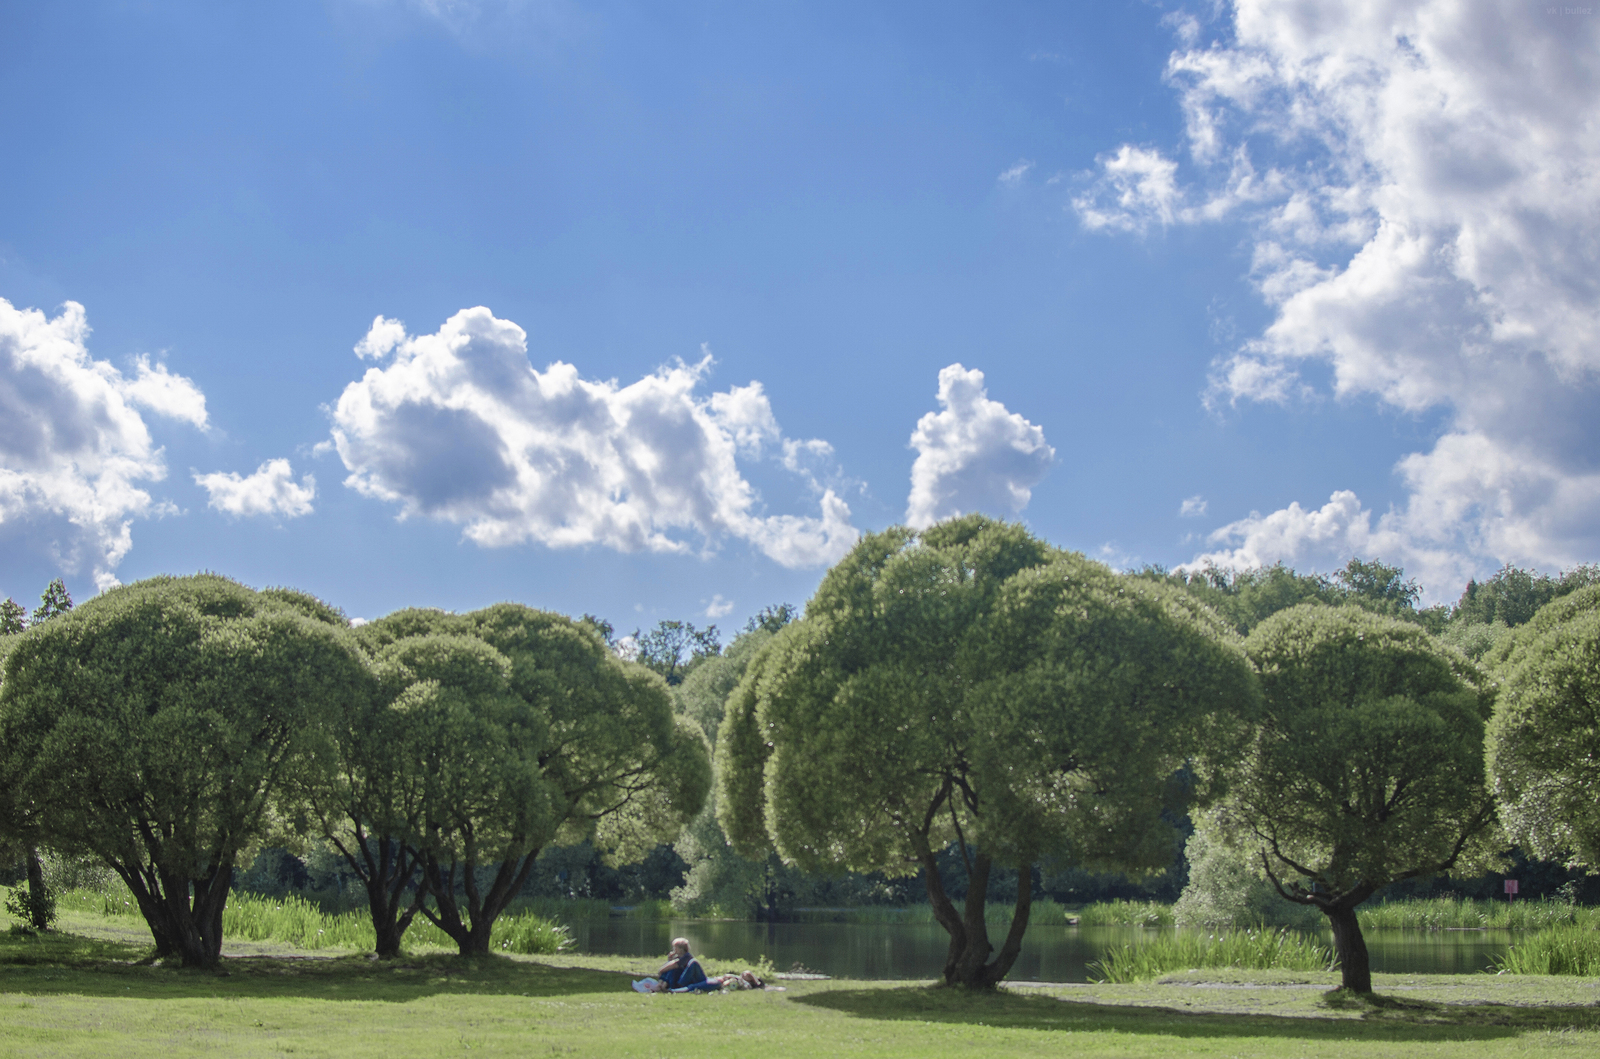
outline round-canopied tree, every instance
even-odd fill
[[[1495,645],[1484,659],[1501,683],[1487,742],[1490,769],[1505,825],[1510,833],[1541,857],[1567,857],[1574,863],[1600,869],[1600,683],[1600,586],[1585,588],[1544,605],[1529,622]]]
[[[306,764],[305,745],[338,701],[368,693],[368,670],[341,616],[312,598],[282,589],[259,593],[217,575],[160,577],[113,589],[22,634],[6,659],[0,704],[0,784],[14,792],[14,810],[24,802],[30,825],[63,852],[94,854],[115,870],[132,892],[162,955],[178,954],[186,966],[212,966],[220,957],[222,914],[237,856],[269,830],[269,802],[290,774]]]
[[[509,603],[461,615],[422,610],[405,610],[363,627],[358,634],[373,657],[381,689],[375,709],[381,725],[352,714],[341,725],[337,762],[305,793],[320,828],[367,884],[380,934],[398,951],[400,935],[412,915],[421,913],[456,941],[463,956],[487,954],[495,920],[523,887],[546,844],[594,839],[617,859],[639,856],[676,833],[700,810],[711,781],[706,739],[692,722],[675,716],[666,682],[643,667],[617,659],[593,629],[565,617]],[[420,868],[420,887],[432,903],[415,899],[403,909],[405,889]]]
[[[756,658],[728,704],[717,744],[719,820],[737,850],[752,857],[772,843],[785,860],[809,871],[881,871],[907,875],[922,867],[934,915],[951,937],[944,974],[947,984],[986,988],[1003,979],[1018,955],[1029,917],[1031,866],[1047,856],[1141,872],[1169,863],[1178,837],[1161,813],[1192,793],[1210,794],[1214,760],[1226,760],[1244,745],[1258,692],[1238,639],[1205,607],[1166,584],[1123,577],[1076,554],[1055,550],[1018,527],[970,515],[916,534],[899,528],[867,537],[826,576],[801,621],[781,630]],[[1017,867],[1021,881],[1010,927],[997,952],[989,938],[984,915],[988,878],[995,863]],[[952,841],[960,848],[970,878],[964,906],[958,911],[939,874],[937,853]],[[1191,784],[1173,782],[1187,763]]]
[[[1316,908],[1328,918],[1345,990],[1371,993],[1370,966],[1355,907],[1392,881],[1444,872],[1487,856],[1497,832],[1492,798],[1485,783],[1483,739],[1493,695],[1471,663],[1415,625],[1351,608],[1306,604],[1275,614],[1257,626],[1245,643],[1259,674],[1265,705],[1262,722],[1225,799],[1205,822],[1215,836],[1254,853],[1283,897]]]

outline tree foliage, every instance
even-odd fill
[[[1275,613],[1309,602],[1338,607],[1346,605],[1420,624],[1436,633],[1445,626],[1449,615],[1443,607],[1416,608],[1421,590],[1415,580],[1405,578],[1403,569],[1377,560],[1352,559],[1334,575],[1302,574],[1280,563],[1267,567],[1239,570],[1209,566],[1199,571],[1166,571],[1155,566],[1140,572],[1139,576],[1165,580],[1181,586],[1221,614],[1242,636]]]
[[[35,609],[31,618],[31,624],[36,625],[69,612],[73,609],[73,602],[61,578],[56,578],[51,581],[41,596],[40,606]]]
[[[292,593],[260,594],[217,575],[156,578],[109,590],[81,607],[35,624],[18,639],[6,660],[0,702],[0,786],[11,793],[7,815],[65,852],[93,854],[110,865],[130,888],[162,954],[179,954],[185,965],[210,966],[220,955],[222,912],[237,857],[270,830],[269,802],[281,783],[304,762],[303,745],[334,705],[365,687],[366,669],[343,624],[308,616],[326,609]]]
[[[663,620],[649,632],[635,631],[632,637],[635,661],[660,675],[670,686],[680,684],[695,665],[720,653],[720,638],[715,624],[699,630],[691,623],[673,620]]]
[[[1508,565],[1484,582],[1470,581],[1455,608],[1454,621],[1463,624],[1501,624],[1514,628],[1531,620],[1538,611],[1553,600],[1592,585],[1600,584],[1600,565],[1582,565],[1553,577]]]
[[[19,634],[26,629],[28,611],[19,603],[8,596],[0,605],[0,636]]]
[[[1202,794],[1210,787],[1212,762],[1240,748],[1256,695],[1249,664],[1228,630],[1191,597],[1163,583],[1122,577],[1076,554],[1057,551],[1014,526],[970,515],[916,534],[901,528],[867,536],[828,573],[801,620],[783,629],[753,662],[728,707],[717,742],[719,820],[738,851],[757,856],[772,842],[785,860],[807,871],[923,871],[935,916],[952,937],[944,974],[948,983],[984,987],[1001,980],[1015,960],[1028,919],[1031,886],[1019,886],[1012,924],[997,954],[988,939],[983,906],[992,865],[1016,866],[1023,880],[1045,855],[1135,870],[1160,868],[1170,860],[1177,836],[1160,812],[1186,795],[1173,779],[1188,760]],[[936,853],[953,841],[962,852],[969,879],[965,908],[958,912],[945,892]]]
[[[1594,870],[1600,867],[1600,685],[1600,588],[1598,584],[1555,599],[1539,610],[1531,620],[1502,641],[1485,657],[1502,685],[1488,739],[1490,766],[1505,822],[1512,835],[1541,856],[1565,858]]]
[[[494,921],[527,881],[540,850],[553,841],[572,844],[592,839],[618,857],[638,856],[673,836],[703,805],[710,780],[706,741],[695,727],[674,717],[667,685],[645,668],[618,660],[591,625],[511,603],[467,614],[408,609],[367,625],[358,634],[373,658],[380,690],[372,710],[382,723],[367,724],[356,714],[340,727],[339,765],[312,795],[324,833],[339,845],[374,897],[374,917],[394,924],[394,948],[411,912],[399,908],[408,873],[407,855],[420,864],[422,885],[431,904],[413,898],[412,906],[453,938],[465,956],[486,953]],[[390,861],[362,851],[391,849]]]
[[[1229,794],[1209,822],[1231,844],[1254,851],[1285,897],[1317,908],[1329,919],[1347,990],[1371,991],[1368,959],[1354,908],[1390,881],[1445,872],[1467,857],[1486,855],[1494,829],[1493,803],[1484,780],[1483,737],[1492,697],[1474,667],[1414,625],[1353,609],[1305,605],[1273,615],[1254,630],[1245,645],[1259,672],[1266,706],[1262,724]]]

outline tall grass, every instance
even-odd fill
[[[1100,982],[1126,983],[1150,980],[1175,971],[1199,968],[1275,969],[1324,972],[1332,967],[1332,951],[1310,936],[1293,930],[1244,930],[1213,934],[1163,932],[1137,942],[1111,947],[1101,960],[1088,964],[1089,975]]]
[[[1077,915],[1079,924],[1086,926],[1127,925],[1171,927],[1174,923],[1173,905],[1158,902],[1117,900],[1086,905]]]
[[[1512,945],[1504,956],[1493,957],[1496,968],[1500,973],[1600,977],[1600,932],[1593,928],[1568,924],[1550,927]]]
[[[1509,902],[1442,897],[1438,898],[1401,900],[1368,906],[1358,910],[1358,919],[1363,930],[1399,929],[1404,930],[1431,930],[1487,928],[1523,930],[1539,930],[1560,925],[1582,925],[1600,929],[1600,909],[1575,906],[1559,901],[1535,900]]]
[[[339,913],[326,913],[315,903],[293,895],[279,899],[235,892],[231,894],[223,914],[224,939],[282,943],[309,950],[336,949],[371,951],[377,946],[369,912],[364,909]],[[492,950],[524,954],[554,954],[572,947],[570,930],[549,913],[580,913],[573,919],[594,915],[598,908],[609,916],[609,905],[603,901],[521,902],[497,918],[491,936]],[[130,893],[119,883],[101,890],[72,890],[60,896],[57,906],[64,912],[78,911],[110,916],[140,917],[140,912]],[[457,949],[455,941],[419,914],[412,922],[403,938],[404,949]]]
[[[226,939],[282,942],[306,949],[336,948],[370,952],[376,945],[370,914],[364,910],[329,915],[313,904],[293,896],[277,899],[248,895],[233,895],[223,913],[223,932]],[[490,939],[491,950],[524,954],[554,954],[572,946],[569,929],[529,910],[500,915],[495,922]],[[455,949],[457,944],[430,921],[420,915],[414,919],[403,937],[404,949],[436,948]]]

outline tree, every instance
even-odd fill
[[[906,876],[921,867],[935,917],[950,935],[945,983],[987,989],[1004,977],[1017,957],[1030,914],[1032,866],[1045,856],[1140,871],[1168,864],[1178,837],[1161,810],[1210,793],[1213,761],[1243,747],[1257,690],[1238,641],[1210,611],[1173,586],[1119,576],[1082,556],[1053,549],[1018,527],[968,515],[917,534],[898,528],[866,537],[827,574],[801,620],[784,628],[756,658],[729,704],[717,742],[719,820],[738,852],[751,858],[773,844],[784,860],[808,871],[879,870]],[[988,938],[984,903],[995,864],[1017,867],[1019,884],[1010,929],[997,953]],[[954,841],[970,879],[960,912],[945,891],[937,853]]]
[[[180,955],[184,966],[211,966],[220,958],[222,914],[237,858],[270,831],[269,803],[288,775],[305,764],[305,744],[334,705],[365,687],[366,668],[340,615],[309,597],[282,590],[259,593],[217,575],[162,577],[108,590],[79,608],[34,626],[18,639],[6,661],[0,695],[0,788],[13,793],[7,813],[66,854],[93,854],[115,870],[133,894],[152,932],[159,955]]]
[[[27,610],[8,596],[0,605],[0,636],[19,634],[27,628]]]
[[[60,577],[51,581],[42,595],[40,606],[33,611],[31,624],[37,625],[50,619],[70,612],[73,607],[73,602]]]
[[[310,829],[329,843],[366,889],[379,958],[399,956],[403,935],[422,905],[420,839],[424,831],[428,776],[425,764],[439,742],[463,740],[465,730],[448,730],[452,701],[473,695],[483,685],[505,696],[505,660],[475,638],[436,633],[437,624],[453,620],[437,611],[406,610],[363,626],[355,636],[368,650],[373,669],[372,694],[348,696],[327,720],[327,739],[318,748],[318,767],[303,771],[291,799],[310,822]]]
[[[1554,577],[1508,565],[1484,582],[1470,581],[1457,604],[1453,616],[1453,623],[1491,624],[1498,622],[1513,628],[1530,621],[1537,612],[1552,600],[1600,582],[1600,565],[1581,565]]]
[[[701,808],[711,780],[707,747],[698,729],[674,715],[666,683],[648,670],[615,657],[592,626],[519,605],[502,604],[465,615],[409,610],[363,628],[363,637],[383,670],[388,708],[403,712],[401,751],[382,766],[395,770],[379,786],[417,792],[416,810],[367,827],[408,831],[403,840],[422,864],[421,882],[433,904],[419,904],[419,911],[454,940],[463,956],[488,954],[493,923],[528,880],[539,852],[549,843],[573,844],[594,838],[616,858],[638,857],[670,838]],[[357,808],[345,830],[353,835],[361,810]]]
[[[1493,803],[1485,784],[1482,737],[1493,697],[1473,665],[1412,624],[1347,607],[1332,608],[1307,605],[1280,612],[1256,627],[1245,646],[1257,668],[1265,699],[1265,715],[1227,797],[1204,825],[1229,843],[1252,851],[1279,892],[1291,901],[1317,908],[1331,925],[1344,990],[1371,992],[1370,964],[1355,909],[1391,881],[1440,873],[1488,853],[1495,833]]]
[[[1414,579],[1405,579],[1403,569],[1377,560],[1354,558],[1330,577],[1319,574],[1300,574],[1280,563],[1264,568],[1237,570],[1209,566],[1200,571],[1167,571],[1159,567],[1147,567],[1137,576],[1168,581],[1181,586],[1217,611],[1244,636],[1270,615],[1303,603],[1315,602],[1331,606],[1349,605],[1417,623],[1437,634],[1445,625],[1449,611],[1439,606],[1416,610],[1420,589]]]
[[[1556,599],[1540,609],[1532,620],[1498,643],[1485,658],[1502,686],[1487,740],[1491,775],[1508,831],[1542,857],[1562,857],[1595,870],[1600,866],[1600,736],[1600,586],[1593,586]]]
[[[1165,580],[1177,584],[1215,610],[1241,635],[1246,635],[1264,619],[1277,612],[1307,602],[1337,605],[1342,599],[1342,593],[1329,578],[1316,574],[1302,575],[1278,562],[1271,567],[1237,570],[1209,566],[1200,571],[1170,572],[1154,567],[1142,571],[1136,576]]]
[[[74,605],[61,577],[50,581],[41,597],[40,606],[33,611],[31,624],[22,607],[8,598],[0,608],[0,619],[4,624],[4,632],[21,633],[30,624],[37,625],[70,611]],[[54,917],[55,900],[44,880],[42,858],[37,844],[31,843],[26,846],[26,860],[31,920],[36,929],[45,930]]]
[[[793,872],[768,849],[752,860],[741,856],[730,847],[718,821],[715,792],[701,811],[686,827],[675,843],[675,851],[689,867],[683,883],[671,895],[675,907],[688,914],[765,919],[777,919],[795,891]],[[769,620],[780,630],[792,614],[792,607],[766,608],[724,652],[696,667],[674,691],[680,713],[699,725],[713,744],[720,728],[726,704],[756,656],[772,638]]]
[[[1406,579],[1402,568],[1386,564],[1378,559],[1368,561],[1353,557],[1333,578],[1334,583],[1342,590],[1346,600],[1357,601],[1377,611],[1413,611],[1420,596],[1420,588],[1414,579]]]
[[[793,604],[785,603],[767,606],[747,621],[744,632],[748,634],[761,629],[769,633],[775,633],[800,616]]]
[[[634,632],[635,661],[661,675],[669,685],[676,685],[682,682],[689,670],[704,659],[714,657],[720,653],[720,640],[715,624],[699,631],[690,623],[678,621],[660,621],[656,628],[647,633]]]

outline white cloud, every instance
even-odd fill
[[[332,412],[334,445],[350,474],[345,484],[371,497],[399,504],[402,517],[423,515],[463,524],[466,537],[483,546],[505,546],[533,540],[555,548],[597,544],[623,551],[690,552],[729,537],[744,539],[785,567],[826,565],[844,554],[858,538],[848,507],[830,488],[821,490],[819,516],[765,515],[737,460],[829,451],[823,442],[784,439],[759,382],[702,397],[696,391],[712,365],[709,353],[694,366],[678,363],[629,385],[581,379],[575,366],[557,361],[541,372],[529,365],[523,329],[481,307],[457,312],[436,334],[396,338],[394,322],[379,317],[357,353],[393,357],[389,366],[372,368],[345,389]]]
[[[136,377],[121,388],[128,401],[164,416],[180,420],[202,429],[208,426],[208,415],[204,396],[191,380],[170,373],[164,365],[159,364],[152,368],[148,356],[140,355],[135,360]]]
[[[0,539],[8,549],[38,550],[64,573],[76,574],[86,566],[100,589],[117,583],[114,570],[132,546],[132,519],[166,513],[171,506],[157,503],[137,483],[162,480],[166,473],[165,462],[136,406],[203,428],[207,422],[204,397],[191,381],[139,357],[131,380],[108,362],[92,358],[85,344],[90,331],[83,306],[69,301],[53,320],[37,309],[20,310],[0,298]]]
[[[1195,495],[1182,501],[1180,508],[1180,517],[1201,517],[1206,513],[1208,502],[1202,495]]]
[[[1002,185],[1008,187],[1015,187],[1019,185],[1027,173],[1034,166],[1031,161],[1024,159],[1017,162],[998,176],[997,181]]]
[[[380,315],[376,316],[366,335],[356,345],[353,350],[359,358],[381,359],[407,338],[404,322],[396,319],[388,319]]]
[[[715,594],[705,610],[705,617],[713,619],[721,618],[732,612],[735,605],[734,601],[724,599],[720,594]]]
[[[293,482],[290,460],[279,458],[263,462],[251,476],[242,477],[236,473],[193,474],[194,480],[209,492],[208,506],[235,516],[276,515],[291,518],[311,514],[316,485],[311,474],[304,475],[299,486]]]
[[[1458,590],[1461,575],[1510,562],[1553,567],[1600,554],[1595,520],[1600,484],[1600,125],[1592,101],[1600,95],[1600,19],[1547,16],[1542,5],[1383,0],[1354,5],[1330,0],[1237,0],[1225,44],[1199,48],[1199,30],[1185,27],[1166,72],[1183,105],[1193,182],[1180,181],[1176,163],[1152,149],[1125,145],[1104,160],[1094,188],[1076,203],[1086,227],[1130,231],[1229,216],[1242,220],[1253,244],[1251,277],[1276,316],[1267,329],[1216,364],[1208,404],[1295,400],[1311,392],[1299,373],[1308,362],[1328,365],[1338,397],[1372,396],[1400,412],[1444,411],[1444,425],[1431,450],[1405,456],[1395,467],[1410,494],[1394,511],[1374,516],[1342,492],[1334,511],[1291,508],[1225,528],[1231,557],[1269,556],[1306,564],[1322,549],[1384,548],[1431,571],[1441,595]]]
[[[919,421],[909,443],[919,452],[912,469],[906,522],[914,528],[926,527],[940,520],[976,510],[1015,516],[1031,500],[1031,488],[1043,479],[1055,457],[1055,450],[1047,444],[1042,429],[987,396],[982,371],[967,369],[958,363],[940,370],[938,399],[943,411],[926,413]]]

